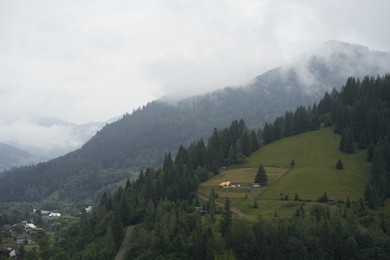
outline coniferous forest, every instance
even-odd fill
[[[158,168],[148,168],[140,172],[136,180],[128,181],[113,194],[104,193],[92,213],[83,212],[79,221],[64,226],[56,232],[55,242],[37,251],[27,253],[26,258],[59,259],[114,259],[129,227],[132,231],[131,241],[125,253],[125,259],[348,259],[387,259],[390,255],[390,215],[372,213],[388,203],[390,190],[390,74],[376,77],[366,77],[362,79],[349,78],[341,91],[327,92],[318,103],[308,107],[301,106],[265,124],[263,128],[257,131],[248,129],[243,120],[234,120],[228,128],[215,129],[208,139],[194,142],[187,147],[181,146],[174,156],[170,153],[165,154],[162,166]],[[369,182],[360,200],[346,203],[345,209],[339,214],[330,214],[329,209],[321,203],[315,204],[308,211],[301,207],[289,218],[258,219],[253,221],[236,217],[232,211],[229,199],[221,207],[214,202],[218,194],[213,189],[207,201],[200,200],[196,193],[199,183],[219,173],[220,168],[242,163],[248,155],[265,145],[283,138],[315,130],[323,127],[332,127],[340,137],[340,150],[346,153],[354,153],[356,149],[364,149],[372,165]],[[197,206],[206,209],[207,215],[197,211]]]

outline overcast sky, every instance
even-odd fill
[[[207,92],[227,86],[238,86],[246,83],[267,70],[293,61],[304,53],[315,49],[328,40],[337,40],[361,44],[377,50],[390,51],[390,35],[387,28],[390,23],[390,1],[324,0],[268,0],[144,0],[140,1],[124,0],[0,0],[0,141],[46,156],[54,156],[59,148],[67,147],[71,150],[81,146],[85,140],[70,127],[59,125],[41,125],[36,122],[37,118],[57,118],[77,124],[95,121],[102,122],[121,115],[165,95],[180,97]],[[97,128],[92,127],[85,135],[93,135]]]
[[[7,123],[16,119],[38,117],[53,117],[76,123],[106,120],[132,110],[164,95],[182,96],[202,93],[227,86],[244,84],[262,72],[290,61],[306,51],[316,48],[324,42],[332,39],[362,44],[374,49],[389,51],[390,35],[387,28],[390,23],[390,1],[322,0],[315,1],[307,0],[250,1],[242,0],[231,1],[215,0],[146,0],[139,1],[58,0],[0,0],[0,89],[1,123]]]

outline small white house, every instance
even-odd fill
[[[87,213],[91,213],[93,208],[92,206],[89,206],[85,208],[85,212]]]
[[[61,215],[62,214],[53,212],[48,215],[49,217],[49,218],[53,219],[57,219],[61,217]]]
[[[26,228],[24,229],[28,231],[29,230],[35,230],[37,227],[32,223],[27,223],[23,226]]]
[[[11,249],[10,247],[6,249],[9,251],[9,256],[12,258],[16,257],[16,250],[12,248]]]

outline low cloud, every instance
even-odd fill
[[[7,143],[21,149],[29,151],[31,154],[36,155],[43,156],[47,158],[53,158],[79,148],[100,129],[102,125],[101,123],[91,124],[84,126],[78,126],[59,121],[55,122],[44,119],[34,121],[27,119],[21,119],[16,121],[0,124],[0,130],[1,142]]]

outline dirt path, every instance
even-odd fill
[[[128,248],[132,238],[133,232],[133,230],[135,226],[134,225],[132,226],[128,226],[126,227],[126,231],[125,236],[123,240],[120,248],[116,255],[115,260],[122,260],[126,251]]]
[[[246,214],[242,213],[239,209],[233,208],[231,206],[231,211],[236,214],[240,216],[241,218],[245,217],[249,217]],[[209,199],[205,196],[200,194],[197,194],[198,197],[203,200],[207,201]],[[215,200],[215,204],[219,206],[224,207],[224,203],[223,203],[216,201]]]

